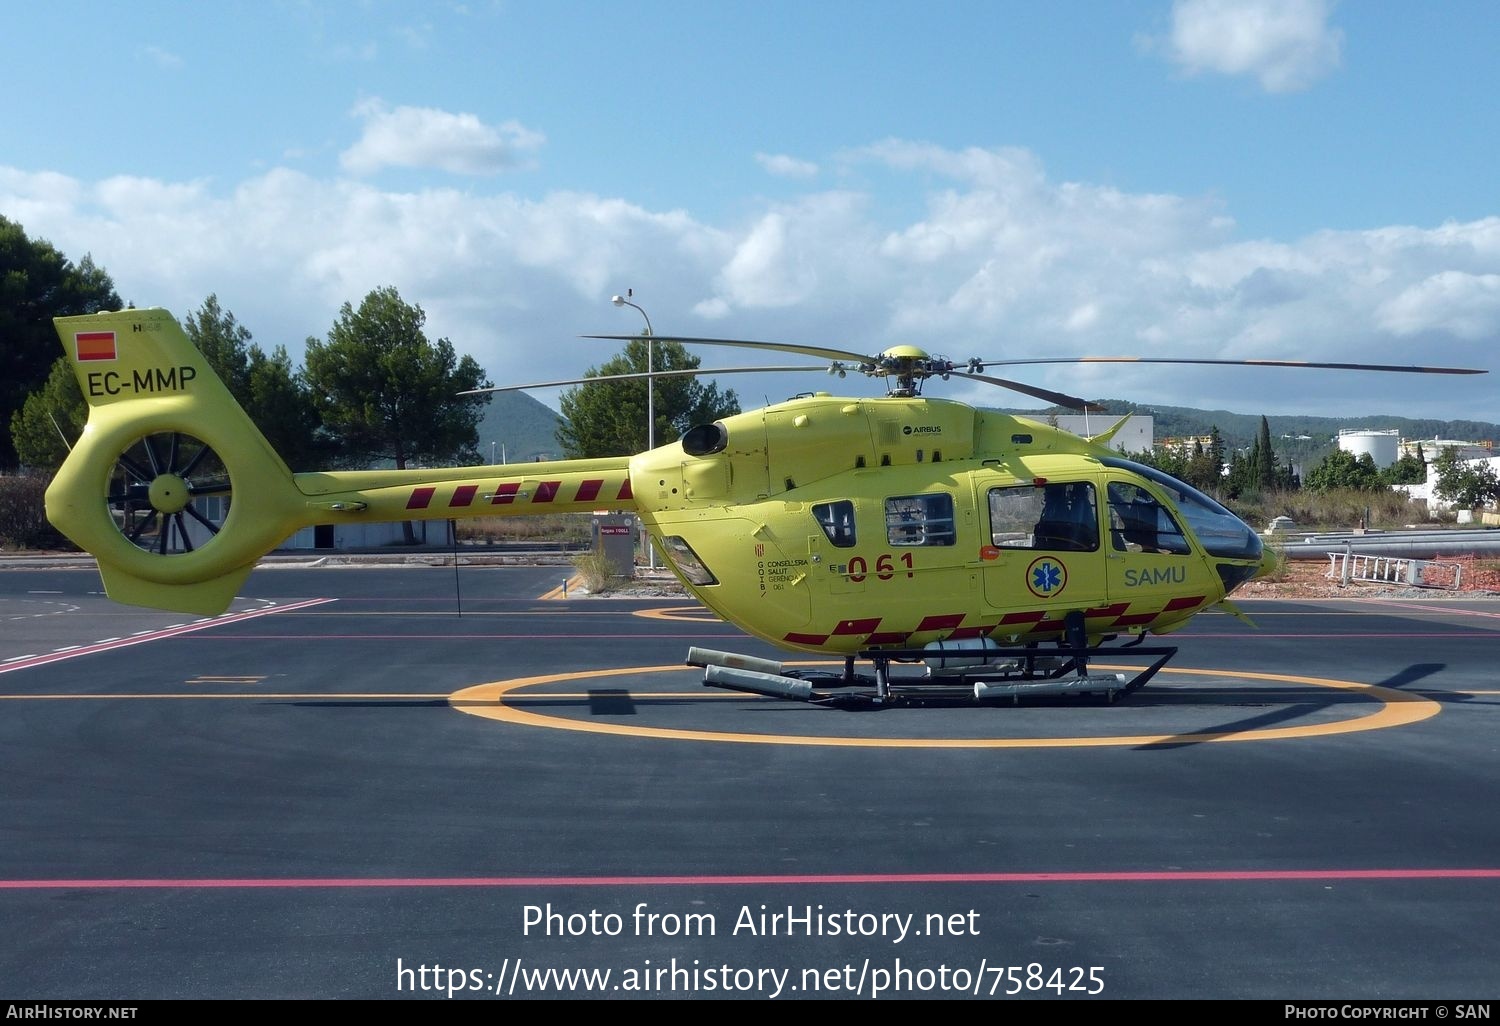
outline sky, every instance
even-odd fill
[[[470,0],[466,3],[291,0],[6,3],[0,82],[0,213],[75,261],[89,255],[129,304],[187,315],[214,294],[265,350],[325,337],[342,307],[388,286],[426,313],[426,334],[476,358],[497,386],[580,377],[620,348],[579,336],[636,332],[770,341],[872,353],[903,343],[961,361],[1089,356],[1336,361],[1487,369],[1476,376],[1233,367],[1051,364],[997,368],[991,373],[1074,395],[1250,413],[1500,420],[1500,10],[1491,0],[1048,0],[786,0]],[[747,409],[811,390],[878,396],[879,382],[811,373],[723,377]],[[989,406],[1040,408],[1040,399],[956,378],[928,383],[927,394]],[[797,363],[785,354],[701,348],[704,368]],[[626,290],[639,310],[610,304]],[[555,408],[558,389],[533,393]]]

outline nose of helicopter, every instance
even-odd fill
[[[1254,576],[1257,579],[1269,576],[1278,570],[1284,558],[1277,550],[1267,544],[1262,550],[1258,568]]]

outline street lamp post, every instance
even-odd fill
[[[654,401],[653,330],[649,317],[641,306],[631,301],[626,296],[614,295],[610,301],[616,306],[630,306],[640,312],[646,324],[645,336],[647,343],[648,362],[647,369],[648,411],[648,451],[655,448],[654,411]],[[654,547],[648,532],[646,542],[648,557],[648,568],[654,571],[656,567],[654,559]],[[633,295],[633,290],[628,290],[628,294]]]

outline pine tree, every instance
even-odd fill
[[[1262,492],[1268,492],[1275,489],[1277,480],[1276,465],[1267,418],[1263,415],[1260,419],[1260,425],[1255,449],[1256,455],[1254,469],[1256,483]]]
[[[647,449],[647,405],[654,413],[654,440],[658,445],[675,440],[690,427],[741,412],[733,389],[720,393],[716,384],[702,384],[693,374],[656,378],[650,404],[645,378],[581,383],[563,394],[559,403],[564,422],[557,432],[558,442],[570,459],[636,454]],[[645,338],[630,339],[623,352],[588,374],[589,378],[623,374],[644,374],[649,360]],[[692,370],[700,365],[699,358],[691,354],[679,343],[656,339],[649,358],[653,371]]]

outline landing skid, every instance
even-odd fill
[[[1115,647],[1027,648],[1013,655],[992,653],[986,659],[973,658],[973,665],[933,667],[932,663],[954,662],[953,657],[935,658],[932,649],[879,649],[859,652],[858,658],[872,663],[873,675],[854,673],[856,657],[845,657],[843,672],[787,668],[775,661],[694,648],[689,651],[687,664],[705,668],[704,686],[819,704],[847,707],[966,703],[993,704],[1007,700],[1018,706],[1023,699],[1061,695],[1091,697],[1109,703],[1144,686],[1177,653],[1176,647],[1144,647],[1129,644]],[[1123,655],[1156,657],[1150,665],[1130,673],[1090,674],[1087,664],[1097,656]],[[925,663],[929,664],[923,676],[892,674],[891,664]]]

